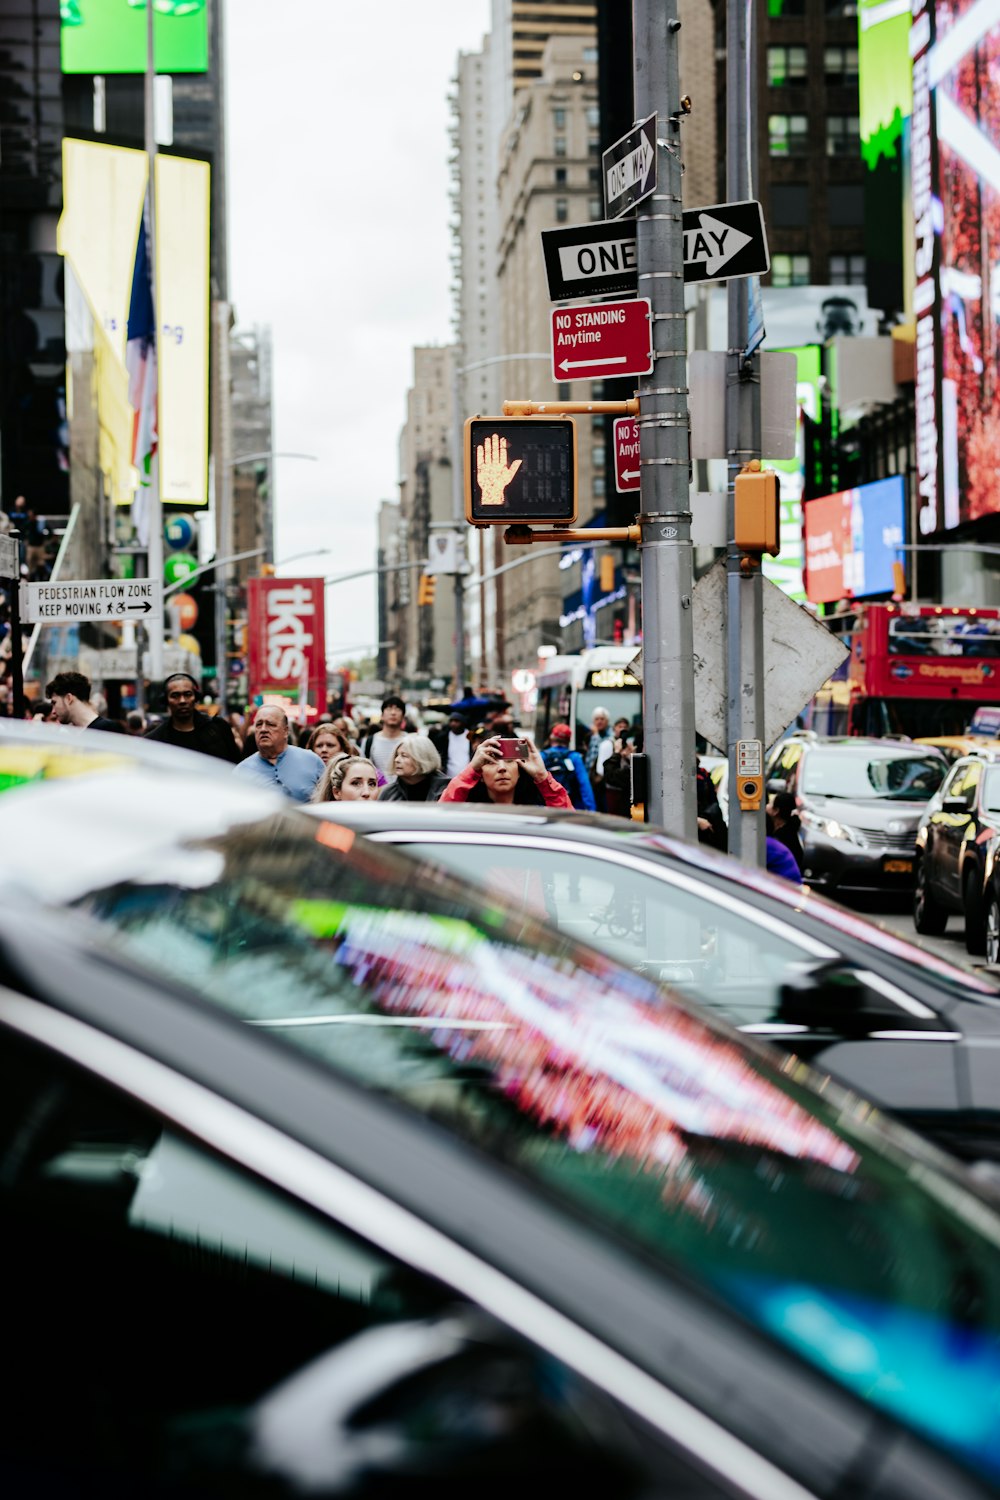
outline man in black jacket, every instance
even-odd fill
[[[198,686],[193,677],[186,673],[180,672],[169,675],[165,682],[165,695],[169,718],[144,735],[149,739],[202,753],[237,765],[240,755],[231,727],[225,719],[207,715],[196,710]]]

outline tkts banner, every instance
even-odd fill
[[[266,693],[279,694],[300,705],[306,703],[318,711],[325,706],[326,688],[324,580],[320,578],[292,579],[270,577],[250,579],[248,585],[248,673],[250,698]]]

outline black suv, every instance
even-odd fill
[[[985,917],[984,880],[987,845],[1000,830],[1000,764],[990,756],[970,755],[957,761],[927,808],[917,834],[917,864],[914,897],[914,922],[918,934],[935,935],[944,932],[949,914],[964,912],[966,947],[971,954],[985,951]]]

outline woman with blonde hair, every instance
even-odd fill
[[[376,800],[379,788],[379,772],[374,763],[362,757],[343,755],[329,761],[310,799],[314,802],[350,800]]]
[[[403,736],[396,745],[389,763],[389,774],[397,778],[379,792],[379,801],[437,801],[449,784],[449,778],[441,771],[441,755],[426,735],[411,733]]]

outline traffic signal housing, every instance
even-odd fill
[[[734,479],[734,542],[743,553],[760,555],[766,552],[776,556],[780,550],[779,500],[777,473],[772,470],[763,470],[759,460],[752,460]]]
[[[436,584],[436,576],[423,574],[419,579],[418,590],[418,606],[428,606],[434,603]]]
[[[474,526],[524,524],[573,526],[577,519],[577,456],[576,429],[572,417],[564,415],[516,418],[475,416],[466,421],[464,450],[466,519]]]
[[[606,594],[612,592],[615,586],[615,560],[612,553],[603,553],[599,560],[599,585],[602,593]]]

